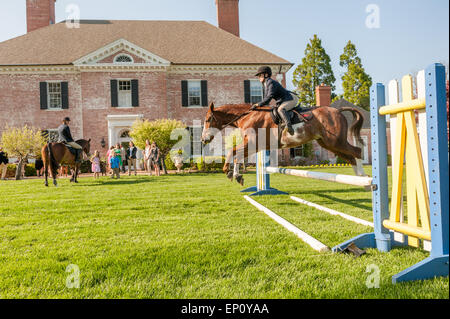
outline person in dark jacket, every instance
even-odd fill
[[[66,117],[63,121],[63,125],[62,123],[58,128],[59,139],[58,142],[62,142],[67,144],[77,150],[75,158],[75,162],[81,162],[81,158],[80,157],[82,149],[80,145],[76,143],[72,137],[69,126],[68,126],[70,122],[70,118]]]
[[[128,164],[128,175],[131,176],[131,165],[133,165],[135,176],[137,175],[136,160],[137,149],[133,142],[131,141],[130,141],[128,150],[127,151],[126,156]]]
[[[39,177],[43,175],[43,172],[44,164],[42,159],[41,156],[38,156],[35,161],[35,167],[37,174],[38,178]]]
[[[273,98],[276,102],[276,107],[278,107],[278,111],[290,135],[294,135],[294,130],[291,124],[289,116],[287,115],[287,111],[292,110],[298,103],[298,97],[294,94],[286,89],[279,83],[271,78],[272,74],[271,68],[267,66],[264,66],[259,68],[255,76],[258,76],[259,80],[263,85],[263,91],[264,93],[262,101],[252,106],[252,110],[262,106],[269,105],[269,104]]]
[[[0,145],[0,171],[1,179],[4,180],[6,179],[7,167],[9,160],[7,155],[5,152],[4,153],[2,148]]]

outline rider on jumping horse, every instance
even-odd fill
[[[59,138],[58,142],[62,142],[69,145],[76,150],[75,161],[77,163],[81,162],[80,156],[82,149],[82,147],[74,141],[71,134],[70,129],[68,125],[70,121],[70,117],[65,117],[62,124],[58,127],[58,130]]]
[[[298,102],[298,97],[293,93],[287,90],[279,83],[271,78],[272,74],[271,68],[267,66],[263,66],[258,69],[258,73],[254,76],[258,76],[259,80],[263,85],[263,89],[264,95],[263,101],[253,105],[251,110],[254,110],[258,107],[264,106],[269,104],[272,99],[276,99],[276,107],[278,107],[278,112],[284,123],[290,135],[294,135],[294,130],[290,121],[290,118],[287,114],[288,111],[294,109]]]

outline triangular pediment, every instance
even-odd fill
[[[73,64],[77,66],[98,65],[137,65],[135,64],[150,66],[169,66],[171,62],[124,39],[120,39],[113,42],[73,62]],[[130,57],[132,62],[118,62],[114,59],[119,55],[122,55]]]

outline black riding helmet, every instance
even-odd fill
[[[256,72],[255,76],[259,76],[259,75],[264,73],[268,74],[269,77],[273,76],[272,75],[272,71],[270,67],[266,66],[261,66],[260,68],[259,66],[257,73]]]
[[[65,117],[63,121],[67,121],[70,122],[70,118],[69,117]]]

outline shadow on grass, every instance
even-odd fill
[[[300,196],[306,194],[312,194],[331,201],[340,203],[351,206],[357,208],[370,211],[372,210],[372,199],[344,199],[329,195],[325,193],[343,193],[347,194],[350,193],[354,193],[367,192],[363,189],[357,188],[353,188],[351,189],[328,189],[317,191],[319,190],[304,191],[298,190],[289,192],[289,195],[296,196],[296,195]],[[291,206],[290,202],[286,203],[282,203],[282,205],[287,205]],[[364,205],[365,203],[370,205]]]
[[[166,181],[168,180],[168,178],[163,176],[156,177],[152,177],[148,176],[148,177],[139,178],[135,178],[129,179],[131,178],[112,179],[112,178],[96,180],[97,181],[92,181],[88,183],[83,183],[82,181],[77,184],[71,184],[74,186],[78,187],[93,186],[116,185],[126,185],[139,184]]]

